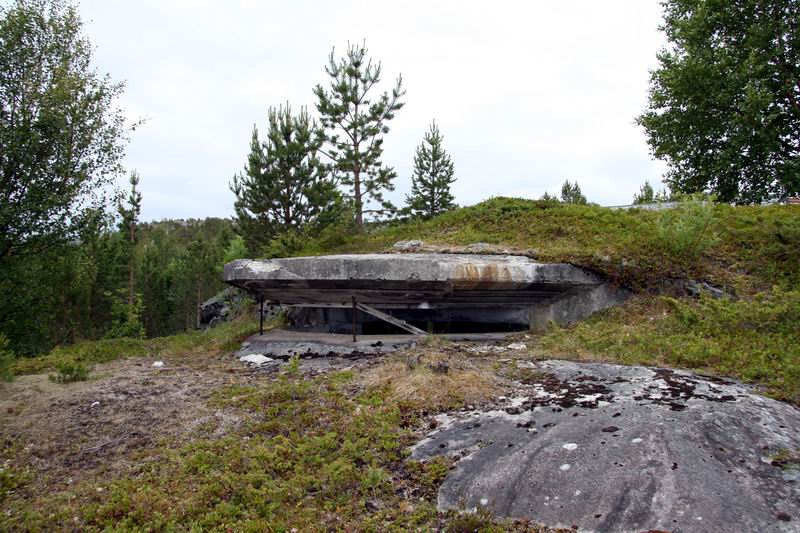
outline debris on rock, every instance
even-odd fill
[[[155,361],[152,365],[152,367],[159,368],[161,368],[165,366],[165,363],[162,361]]]
[[[261,354],[254,353],[247,355],[238,358],[243,362],[252,364],[257,366],[269,362],[273,361],[273,359],[265,356]]]
[[[393,248],[399,251],[415,251],[423,246],[423,241],[419,240],[406,240],[404,241],[400,241],[394,244]]]
[[[513,350],[522,350],[527,349],[527,348],[526,344],[522,343],[512,343],[507,346],[508,349]]]

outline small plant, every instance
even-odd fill
[[[57,373],[49,376],[52,381],[59,383],[64,384],[88,380],[92,367],[80,361],[62,361],[56,364],[56,369]]]
[[[300,358],[298,354],[295,354],[288,359],[287,369],[287,373],[295,377],[299,372],[299,368]]]
[[[497,527],[490,512],[483,508],[479,508],[474,511],[460,512],[451,516],[447,523],[446,529],[447,533],[472,533],[488,531],[501,531],[501,528]]]
[[[8,382],[13,381],[14,377],[12,369],[16,357],[9,347],[9,340],[4,334],[0,333],[0,380]]]
[[[666,209],[660,212],[657,224],[657,236],[659,244],[677,258],[681,258],[692,261],[705,252],[718,242],[719,236],[715,229],[716,223],[714,199],[692,196],[673,209]]]

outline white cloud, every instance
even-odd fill
[[[388,89],[401,71],[408,94],[386,141],[385,162],[398,170],[397,191],[389,196],[400,204],[409,188],[413,153],[432,118],[437,119],[456,167],[455,199],[464,206],[495,195],[540,196],[544,191],[557,192],[564,179],[577,179],[590,200],[603,204],[627,204],[645,178],[657,185],[664,166],[651,160],[643,133],[632,120],[645,107],[648,76],[664,37],[656,30],[661,21],[658,0],[534,2],[405,2],[401,4],[342,0],[336,2],[176,1],[136,1],[84,0],[80,8],[96,51],[96,65],[116,78],[128,80],[123,103],[133,118],[145,116],[151,119],[133,134],[125,163],[141,172],[144,218],[230,216],[233,200],[227,182],[244,166],[253,122],[264,128],[266,109],[289,101],[296,108],[306,106],[314,112],[313,85],[328,83],[323,69],[332,46],[341,51],[349,41],[365,39],[373,58],[383,62],[384,87]]]

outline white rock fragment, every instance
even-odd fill
[[[162,361],[155,361],[152,365],[152,367],[159,368],[161,368],[165,366],[165,363]]]
[[[480,499],[480,503],[483,507],[484,506],[488,505],[488,499],[486,498],[482,498]]]
[[[578,445],[575,443],[567,443],[562,446],[565,450],[571,451],[577,449]]]
[[[100,403],[99,401],[95,401],[91,403],[90,407],[94,408],[95,407],[99,405]]]
[[[508,349],[513,350],[523,350],[527,348],[526,344],[522,343],[512,343],[507,346]]]
[[[261,354],[251,354],[244,356],[240,357],[240,361],[247,363],[250,363],[256,365],[260,365],[272,361],[273,359],[265,356]]]
[[[563,464],[560,466],[560,470],[563,471],[568,471],[571,467],[571,465],[569,464]]]
[[[641,438],[635,438],[630,441],[635,444],[640,443],[644,440]]]

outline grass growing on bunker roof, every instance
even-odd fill
[[[307,240],[304,245],[293,251],[293,255],[386,251],[398,240],[421,239],[427,244],[451,246],[483,242],[525,250],[533,250],[538,260],[545,262],[569,262],[601,272],[622,283],[641,289],[661,288],[672,279],[692,278],[701,279],[747,292],[778,285],[788,287],[800,282],[800,209],[796,206],[733,206],[693,201],[684,202],[677,208],[660,211],[610,209],[597,206],[555,203],[546,201],[499,197],[446,213],[426,221],[413,220],[373,226],[363,233],[330,232]]]

